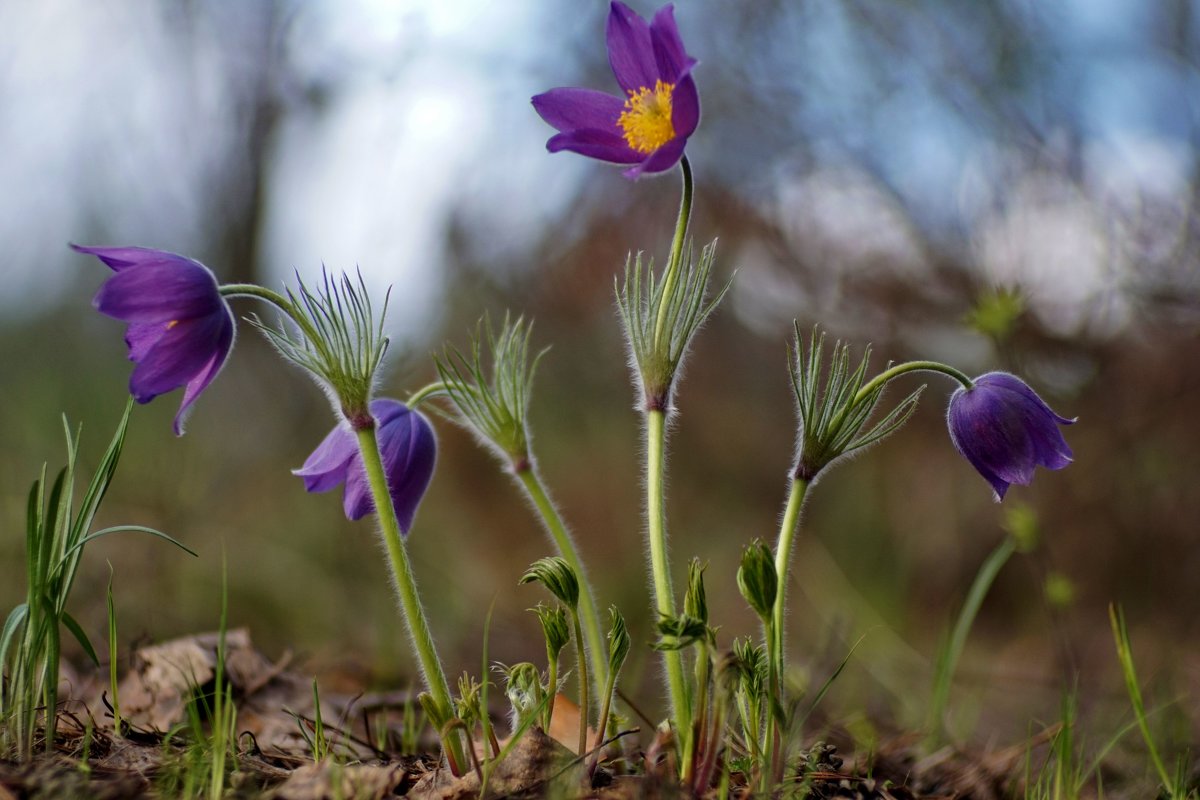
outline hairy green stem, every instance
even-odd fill
[[[444,382],[438,381],[425,385],[408,396],[404,404],[415,411],[419,405],[427,400],[448,395]]]
[[[606,648],[590,582],[573,541],[557,509],[551,500],[535,467],[528,465],[513,472],[534,505],[560,554],[577,575],[580,585],[579,603],[586,645],[592,665],[591,673],[595,686],[597,703],[602,694],[607,671],[605,658]]]
[[[589,776],[594,773],[602,753],[601,745],[604,741],[611,710],[611,703],[616,687],[616,673],[608,674],[605,684],[604,694],[597,726],[597,733],[594,747],[595,751],[589,760],[588,769]]]
[[[770,771],[763,769],[764,781],[760,790],[766,793],[772,784],[767,781],[768,773],[772,782],[777,783],[781,780],[783,768],[782,759],[783,730],[775,712],[783,707],[783,700],[781,690],[781,668],[782,658],[778,651],[781,640],[772,615],[767,615],[762,618],[764,630],[764,638],[767,644],[768,656],[768,701],[766,733],[766,746],[770,754]]]
[[[253,284],[226,284],[219,287],[220,294],[224,297],[248,297],[266,302],[276,307],[290,318],[301,330],[308,341],[315,347],[319,349],[324,349],[324,339],[289,298],[273,290]]]
[[[918,360],[903,363],[890,367],[865,384],[860,388],[852,402],[855,404],[860,402],[878,387],[903,374],[915,371],[927,371],[941,373],[957,381],[966,389],[973,389],[974,383],[970,377],[956,368],[939,362]]]
[[[551,701],[547,703],[543,715],[543,730],[550,731],[554,708],[553,698],[557,694],[558,674],[558,658],[551,653],[549,646],[547,646],[548,667],[547,668],[547,680],[548,690],[551,696]]]
[[[589,696],[587,656],[580,625],[580,617],[576,609],[571,609],[574,627],[574,637],[576,641],[577,665],[579,672],[579,704],[580,718],[579,741],[578,753],[581,758],[587,753],[587,740],[589,709]],[[552,705],[554,701],[553,695],[549,701]]]
[[[784,669],[784,623],[785,601],[791,553],[794,543],[800,517],[800,513],[809,484],[807,480],[795,477],[792,482],[777,541],[775,565],[777,577],[777,591],[773,611],[774,654],[777,660],[775,668],[782,676]]]
[[[382,533],[389,556],[393,579],[410,637],[417,651],[425,684],[433,699],[448,719],[453,716],[453,705],[448,684],[428,626],[391,498],[376,436],[375,426],[356,430],[359,449]],[[458,764],[465,764],[456,733],[451,733],[442,741],[449,757]]]
[[[650,410],[646,412],[647,468],[646,512],[656,607],[658,615],[673,617],[675,613],[673,590],[667,556],[663,486],[664,482],[665,414],[664,410]],[[681,653],[677,650],[663,651],[672,715],[678,736],[682,738],[689,736],[691,712]]]
[[[666,269],[664,273],[662,295],[664,302],[659,306],[653,343],[657,346],[661,344],[665,328],[667,305],[665,299],[671,297],[671,291],[678,276],[685,238],[690,219],[693,193],[693,176],[688,159],[684,156],[680,162],[682,174],[682,185],[680,206],[674,235]]]

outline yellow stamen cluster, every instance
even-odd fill
[[[675,85],[658,80],[654,88],[644,87],[635,92],[631,90],[618,121],[626,141],[633,150],[645,154],[651,153],[674,138],[675,132],[672,121],[672,93]]]

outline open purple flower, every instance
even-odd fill
[[[697,62],[686,53],[674,19],[672,4],[659,9],[649,24],[625,4],[613,0],[605,32],[610,66],[626,97],[619,97],[584,88],[557,88],[531,98],[534,107],[541,117],[560,132],[546,142],[549,152],[568,150],[607,162],[635,165],[623,173],[630,179],[671,169],[682,157],[688,137],[696,130],[700,117],[699,96],[690,72]]]
[[[954,446],[994,488],[997,500],[1002,500],[1010,484],[1029,485],[1037,465],[1056,471],[1070,464],[1073,454],[1057,426],[1076,422],[1058,415],[1022,380],[1008,373],[992,372],[975,379],[973,389],[958,388],[951,397],[948,413],[948,424]]]
[[[184,418],[192,403],[219,373],[233,346],[235,327],[234,316],[221,294],[214,274],[201,263],[172,253],[139,247],[71,247],[79,252],[96,256],[115,272],[94,297],[93,305],[101,313],[129,323],[125,337],[130,359],[136,364],[129,382],[129,391],[138,403],[146,403],[162,394],[184,387],[184,397],[174,421],[175,434],[182,435]]]
[[[401,530],[406,535],[411,528],[417,508],[431,481],[436,458],[436,439],[429,421],[397,400],[382,398],[370,402],[370,411],[376,421],[376,434],[391,496]],[[374,511],[370,487],[363,467],[355,433],[348,426],[339,425],[322,442],[301,467],[292,473],[304,479],[306,491],[322,493],[344,483],[343,505],[346,517],[355,521]]]

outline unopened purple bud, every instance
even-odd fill
[[[1002,500],[1010,484],[1030,485],[1036,466],[1059,470],[1071,463],[1073,454],[1062,435],[1058,425],[1072,424],[1077,420],[1060,417],[1022,380],[1008,373],[992,372],[975,379],[972,389],[958,388],[951,397],[948,412],[948,425],[954,446],[993,487],[997,500]]]
[[[382,398],[369,403],[376,425],[376,434],[392,500],[401,530],[406,536],[411,527],[419,504],[431,481],[436,459],[436,439],[429,421],[397,400]],[[375,510],[365,470],[363,466],[356,436],[348,426],[339,425],[325,439],[294,474],[302,478],[308,492],[324,492],[344,484],[343,504],[346,517],[356,521]]]

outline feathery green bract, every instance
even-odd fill
[[[557,599],[573,612],[577,611],[579,599],[579,585],[577,575],[564,558],[556,556],[540,558],[530,566],[520,579],[519,585],[537,581],[542,583]]]
[[[878,422],[864,431],[866,425],[882,396],[884,385],[878,386],[859,398],[859,391],[864,385],[870,358],[870,347],[866,348],[858,367],[851,369],[850,346],[839,341],[834,343],[827,371],[823,364],[825,335],[813,332],[805,349],[799,324],[795,323],[795,349],[789,348],[789,368],[796,398],[799,429],[794,478],[810,481],[835,460],[878,442],[902,426],[914,411],[924,386],[911,393]],[[819,386],[823,373],[825,377],[824,391]]]
[[[640,376],[646,410],[670,410],[672,386],[684,357],[694,335],[723,298],[729,287],[729,282],[709,301],[706,296],[716,245],[715,241],[701,249],[699,260],[693,261],[693,245],[688,243],[680,262],[678,279],[672,282],[656,278],[652,260],[643,269],[642,254],[638,253],[627,258],[623,284],[614,283],[618,307],[631,351]],[[664,335],[660,338],[655,335],[660,313],[664,319]]]
[[[530,359],[530,342],[532,324],[519,317],[513,322],[507,313],[497,333],[486,316],[478,322],[467,353],[448,345],[442,355],[434,355],[434,363],[445,391],[458,411],[458,415],[448,415],[450,419],[474,433],[482,443],[518,469],[529,462],[529,442],[527,415],[537,365],[548,349],[543,349]]]
[[[384,334],[384,325],[390,293],[390,288],[377,317],[361,274],[354,281],[344,272],[339,280],[323,270],[322,283],[313,291],[297,276],[298,290],[286,289],[287,298],[292,307],[288,310],[299,329],[293,328],[280,320],[278,327],[269,326],[253,315],[248,319],[286,359],[309,372],[339,403],[343,414],[352,421],[369,415],[368,406],[378,370],[388,345],[388,339]]]
[[[682,650],[702,641],[707,641],[711,633],[711,629],[701,620],[685,614],[675,615],[661,615],[656,627],[659,635],[658,640],[651,644],[652,649],[662,652],[669,652]]]
[[[78,504],[74,493],[80,432],[73,433],[64,417],[68,461],[47,489],[47,470],[44,465],[28,496],[26,527],[26,600],[11,611],[0,633],[0,668],[6,677],[0,680],[0,743],[5,750],[14,748],[19,758],[31,758],[39,708],[44,710],[43,716],[47,751],[54,748],[61,628],[65,628],[77,640],[94,664],[99,660],[84,630],[65,609],[86,543],[115,532],[134,531],[147,533],[169,541],[192,555],[196,554],[170,537],[154,529],[138,526],[118,526],[88,533],[114,477],[122,451],[133,401],[128,401],[118,427]]]

